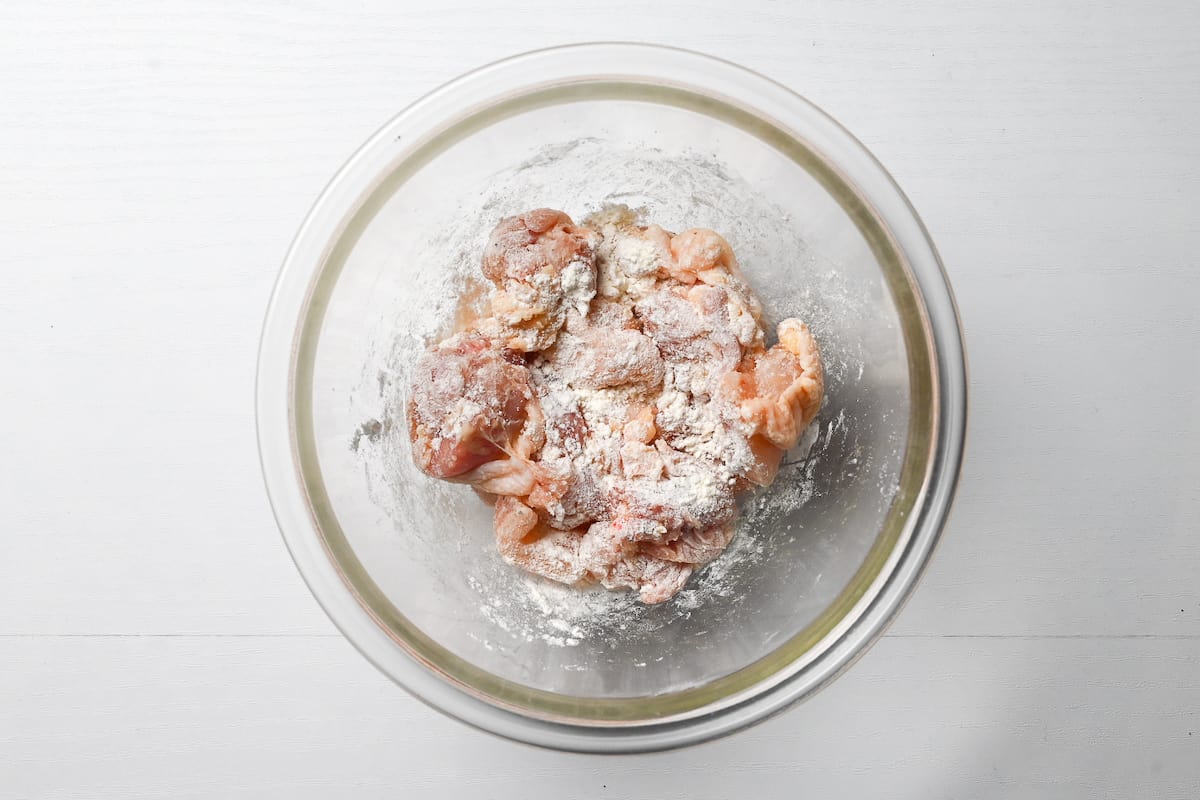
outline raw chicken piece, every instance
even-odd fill
[[[652,519],[660,522],[669,533],[676,533],[687,527],[713,527],[731,522],[736,514],[734,490],[727,482],[714,479],[708,470],[672,475],[670,463],[667,458],[667,476],[659,480],[629,480],[616,487],[611,494],[611,514],[614,519]],[[660,454],[670,448],[659,448]]]
[[[736,262],[732,248],[722,236],[708,229],[689,229],[671,238],[670,246],[673,262],[668,269],[671,277],[684,284],[691,284],[701,279],[701,275],[710,270],[730,271],[735,268]]]
[[[661,386],[664,372],[663,361],[654,343],[650,338],[635,330],[598,328],[591,328],[583,336],[579,371],[587,377],[579,384],[584,388],[598,389],[635,384],[648,388]]]
[[[665,277],[672,262],[670,250],[670,234],[657,226],[642,227],[637,224],[636,216],[626,207],[612,207],[589,217],[585,222],[600,233],[601,239],[597,252],[598,281],[597,288],[601,297],[617,300],[637,299],[654,289],[660,277]]]
[[[640,326],[635,318],[630,304],[614,301],[601,297],[596,297],[591,303],[586,316],[572,314],[568,315],[565,330],[578,335],[583,335],[586,331],[596,328],[615,330],[640,330]]]
[[[565,213],[549,209],[539,209],[502,220],[493,231],[483,258],[482,271],[496,286],[491,299],[493,333],[508,348],[522,353],[541,350],[553,344],[570,310],[583,317],[596,291],[595,248],[597,237],[593,231],[575,225]]]
[[[636,553],[643,542],[657,542],[667,534],[664,526],[656,520],[641,518],[628,518],[617,520],[596,522],[588,528],[581,545],[580,557],[589,578],[602,582],[609,578],[622,560]]]
[[[626,441],[621,448],[621,462],[624,476],[629,479],[648,479],[652,481],[657,481],[661,479],[666,469],[666,463],[658,448],[638,441]]]
[[[540,478],[524,501],[545,515],[548,526],[562,530],[572,530],[606,516],[609,508],[609,499],[593,471],[581,471],[564,477]]]
[[[657,434],[657,428],[655,423],[656,411],[654,405],[645,405],[625,424],[622,430],[623,437],[628,442],[635,442],[648,445],[652,442]]]
[[[729,323],[728,308],[729,291],[721,287],[698,285],[687,289],[676,286],[658,290],[636,303],[635,312],[645,331],[668,361],[703,364],[706,372],[723,374],[736,368],[742,357],[742,346]]]
[[[600,579],[603,586],[610,589],[629,588],[638,590],[640,599],[647,604],[657,604],[670,599],[682,589],[693,572],[693,566],[639,554],[624,558],[618,562],[607,576]]]
[[[705,229],[691,229],[671,238],[670,247],[674,262],[670,269],[671,277],[688,286],[698,281],[703,284],[725,287],[729,291],[730,319],[747,318],[736,322],[736,328],[751,337],[755,331],[761,343],[761,330],[759,323],[762,312],[759,302],[742,276],[732,249],[725,239],[713,231]],[[743,344],[750,346],[752,341],[746,340]]]
[[[687,359],[694,360],[703,358],[708,351],[704,338],[709,328],[699,309],[688,302],[685,291],[676,287],[663,287],[641,300],[634,307],[635,313],[646,335],[650,337],[666,359],[673,360]]]
[[[713,528],[699,529],[692,528],[685,531],[675,540],[665,543],[646,544],[641,550],[645,554],[660,559],[694,565],[702,565],[711,561],[721,554],[733,538],[735,528],[730,524],[724,524]]]
[[[754,360],[752,372],[741,376],[739,387],[743,394],[740,406],[742,418],[754,426],[754,430],[778,448],[787,449],[796,445],[802,432],[819,410],[823,395],[823,370],[816,342],[806,324],[794,319],[786,319],[778,325],[779,344]]]
[[[540,445],[540,412],[536,411],[537,401],[529,385],[527,370],[507,359],[497,345],[478,333],[468,331],[451,337],[427,352],[416,366],[408,417],[410,433],[418,463],[424,471],[435,477],[454,478],[516,450],[521,435],[527,435],[522,449],[532,450]]]
[[[641,600],[649,605],[663,602],[674,596],[683,586],[692,573],[692,567],[678,559],[657,558],[645,553],[644,548],[654,545],[663,534],[663,526],[655,520],[636,518],[613,522],[598,522],[591,526],[582,541],[579,554],[588,578],[610,589],[631,588],[639,591]]]
[[[738,476],[752,485],[761,486],[769,486],[774,480],[786,451],[774,445],[764,437],[756,434],[749,438],[748,443],[753,459],[751,464]]]
[[[587,327],[575,333],[567,332],[560,335],[557,344],[546,354],[547,368],[560,371],[569,370],[578,377],[571,382],[576,388],[601,389],[635,384],[650,390],[661,385],[664,372],[663,360],[653,340],[636,330],[621,328],[605,328]]]
[[[494,525],[499,552],[506,561],[525,570],[561,583],[574,584],[586,576],[578,555],[582,539],[582,531],[563,531],[550,528],[541,523],[535,511],[515,497],[499,497],[494,510]]]

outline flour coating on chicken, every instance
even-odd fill
[[[563,212],[541,208],[499,222],[483,254],[482,274],[491,283],[486,312],[423,353],[414,373],[407,420],[417,465],[433,477],[468,483],[495,496],[494,524],[498,550],[508,563],[560,583],[636,590],[646,604],[667,601],[683,587],[695,569],[717,557],[733,538],[737,493],[772,482],[785,451],[794,446],[821,406],[824,377],[817,343],[804,322],[787,318],[776,327],[778,343],[767,348],[760,304],[742,276],[730,244],[710,229],[691,229],[676,235],[655,225],[641,225],[628,209],[616,206],[576,224]]]

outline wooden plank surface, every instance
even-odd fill
[[[429,794],[447,776],[477,796],[823,796],[988,797],[1194,797],[1200,794],[1200,581],[1200,413],[1200,269],[1199,10],[1192,2],[1077,2],[643,3],[614,0],[589,9],[531,3],[6,3],[0,11],[0,239],[6,248],[0,273],[0,454],[0,797],[386,796],[408,787]],[[275,530],[258,471],[251,409],[257,336],[275,272],[292,235],[323,183],[362,140],[407,102],[466,69],[522,50],[572,41],[629,38],[689,46],[746,64],[794,87],[846,124],[898,178],[937,240],[961,304],[971,362],[972,416],[963,486],[942,546],[926,579],[887,639],[845,678],[813,702],[730,741],[655,758],[601,759],[546,754],[495,741],[437,716],[386,683],[335,634],[293,569]]]

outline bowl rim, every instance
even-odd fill
[[[687,50],[647,44],[606,42],[560,46],[516,55],[475,69],[421,97],[382,126],[329,181],[298,231],[285,258],[264,321],[256,381],[256,417],[260,460],[270,502],[284,541],[315,598],[342,633],[379,669],[427,704],[478,728],[529,744],[589,752],[638,752],[694,744],[755,723],[828,685],[876,641],[912,592],[939,538],[956,488],[964,452],[967,408],[966,362],[959,316],[940,258],[915,210],[883,166],[840,124],[785,86],[730,62]],[[379,148],[412,133],[413,121],[424,116],[440,121],[439,110],[462,114],[456,93],[488,98],[498,90],[531,91],[528,76],[561,71],[571,64],[562,83],[608,80],[680,83],[701,94],[711,94],[689,80],[695,75],[753,87],[758,96],[773,99],[769,116],[756,105],[742,104],[763,118],[774,121],[799,140],[787,115],[802,119],[805,142],[819,153],[831,150],[840,156],[835,164],[870,207],[900,253],[920,305],[933,380],[933,438],[927,471],[904,536],[892,547],[873,593],[805,666],[685,717],[602,725],[540,717],[501,705],[446,679],[435,666],[397,643],[344,582],[324,541],[303,484],[291,419],[299,332],[332,241],[338,237],[350,210],[375,187]],[[623,65],[600,71],[597,65]]]

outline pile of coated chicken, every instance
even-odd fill
[[[467,483],[495,497],[494,523],[498,549],[505,560],[528,571],[565,584],[636,589],[647,604],[674,597],[697,568],[719,555],[733,538],[737,493],[773,481],[785,450],[794,446],[822,403],[823,371],[817,346],[805,323],[789,318],[777,326],[778,344],[767,349],[757,300],[742,277],[730,245],[712,230],[693,229],[674,235],[655,225],[642,226],[628,209],[617,206],[576,224],[563,212],[541,208],[499,222],[482,257],[482,274],[491,284],[486,311],[423,354],[415,370],[408,409],[409,430],[418,466],[434,477]]]

